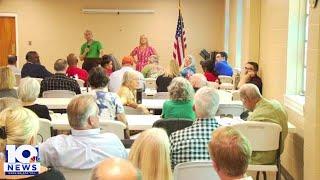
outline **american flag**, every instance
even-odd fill
[[[185,50],[187,46],[186,42],[186,38],[185,34],[184,25],[183,19],[181,14],[181,10],[179,8],[179,14],[178,19],[176,32],[175,36],[174,47],[173,56],[176,61],[181,65],[185,56]]]

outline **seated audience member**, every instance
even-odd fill
[[[90,93],[96,98],[96,102],[99,108],[99,113],[100,119],[107,120],[117,120],[123,122],[127,126],[127,122],[125,114],[124,108],[121,101],[119,96],[115,93],[111,92],[108,92],[107,83],[108,85],[109,79],[105,74],[105,72],[103,68],[99,67],[95,67],[91,69],[89,76],[89,83],[92,90]],[[129,137],[129,133],[127,128],[126,138],[127,137]]]
[[[143,68],[141,72],[144,76],[146,78],[156,78],[160,75],[163,74],[164,70],[162,66],[159,65],[159,57],[156,55],[151,55],[148,59],[149,62],[150,63],[143,67]]]
[[[66,76],[67,65],[67,61],[63,59],[58,59],[54,64],[54,68],[56,72],[52,77],[45,78],[45,79],[41,81],[40,96],[42,96],[42,94],[44,91],[53,90],[69,90],[74,92],[77,94],[81,94],[81,91],[79,85],[76,80]]]
[[[284,147],[284,142],[288,132],[287,117],[287,113],[283,107],[278,101],[274,100],[268,100],[262,97],[257,86],[253,84],[243,84],[240,89],[240,98],[245,108],[252,112],[248,117],[247,121],[251,121],[270,122],[278,124],[282,127],[281,140],[281,145],[280,149],[282,154]],[[276,157],[276,151],[268,151],[264,152],[259,151],[259,152],[252,152],[251,164],[271,164],[275,163]]]
[[[52,76],[52,72],[51,74],[44,66],[40,64],[40,61],[38,53],[35,51],[29,51],[26,55],[26,59],[27,61],[22,68],[21,73],[21,77],[23,78],[28,76],[30,77],[39,78],[43,78]]]
[[[125,56],[122,60],[122,67],[121,69],[114,72],[110,75],[110,79],[109,88],[110,92],[118,92],[120,88],[123,81],[123,77],[124,73],[128,71],[132,71],[137,73],[139,78],[139,89],[144,89],[145,84],[143,74],[138,71],[137,72],[134,68],[133,70],[134,58],[131,56]]]
[[[18,98],[17,93],[18,92],[14,89],[15,83],[16,85],[16,80],[15,76],[9,67],[0,67],[0,98],[5,97],[11,97]]]
[[[22,106],[20,101],[18,99],[10,97],[2,97],[4,98],[0,98],[0,112],[7,108],[12,107],[16,108],[17,107]]]
[[[91,180],[140,180],[140,176],[138,169],[136,169],[133,165],[133,164],[126,160],[118,158],[108,158],[99,163],[92,171],[91,178]]]
[[[219,80],[217,75],[214,70],[214,62],[211,60],[204,60],[206,61],[201,61],[200,63],[202,67],[204,74],[205,78],[206,76],[207,81],[212,82],[218,82]]]
[[[219,96],[217,90],[213,88],[207,87],[201,87],[196,93],[194,99],[194,108],[197,118],[192,125],[181,130],[174,132],[170,135],[171,153],[171,158],[172,170],[178,164],[180,163],[198,160],[210,160],[210,156],[208,150],[208,143],[210,139],[212,132],[220,126],[215,119],[215,115],[217,111],[219,104]]]
[[[127,153],[119,138],[115,134],[109,133],[100,133],[98,113],[99,109],[93,96],[89,95],[79,95],[72,99],[67,108],[67,112],[69,123],[71,127],[71,135],[58,135],[50,138],[40,145],[40,158],[44,165],[56,167],[62,167],[74,169],[89,169],[94,167],[101,161],[106,158],[110,158],[117,157],[127,159]]]
[[[75,54],[72,53],[68,55],[67,58],[68,67],[66,71],[66,75],[69,77],[73,77],[74,78],[84,80],[82,81],[87,82],[88,76],[88,72],[85,70],[77,67],[78,61],[78,59]]]
[[[216,54],[215,69],[214,69],[217,74],[220,75],[231,76],[233,75],[233,71],[232,67],[228,64],[227,59],[228,58],[227,53],[223,52],[220,52]]]
[[[51,118],[49,114],[49,111],[46,105],[42,105],[34,103],[39,95],[40,91],[40,85],[39,83],[36,79],[28,77],[22,79],[21,80],[18,89],[18,96],[21,101],[23,106],[31,110],[35,113],[36,113],[38,117],[43,118],[50,120],[51,120]]]
[[[195,60],[193,56],[191,55],[189,55],[184,58],[184,61],[180,69],[181,76],[188,79],[191,76],[196,73],[195,62]]]
[[[243,84],[249,83],[254,84],[259,88],[260,94],[262,94],[262,88],[263,86],[261,78],[257,75],[257,73],[259,69],[259,65],[255,62],[248,62],[245,66],[244,72],[241,76],[238,86],[239,89]]]
[[[36,145],[37,139],[37,135],[39,127],[39,123],[38,118],[33,112],[28,109],[21,107],[11,107],[6,109],[0,113],[0,127],[6,131],[1,131],[0,136],[0,149],[1,153],[5,153],[5,149],[6,145],[17,145],[15,146],[24,145]],[[21,176],[23,175],[15,176],[6,176],[4,173],[4,161],[3,156],[0,161],[0,179],[13,179],[17,178],[20,179],[24,178],[32,180],[44,179],[48,179],[63,180],[65,179],[62,173],[57,170],[53,168],[48,168],[40,165],[40,171],[38,175],[32,176]]]
[[[149,112],[147,108],[143,105],[141,104],[137,104],[136,99],[136,90],[138,89],[139,85],[139,77],[137,72],[133,71],[128,71],[124,73],[123,78],[122,86],[120,88],[118,92],[119,98],[120,96],[121,101],[124,106],[128,106],[133,108],[138,109],[145,113],[145,114],[149,114]]]
[[[177,77],[172,80],[172,81],[168,88],[169,92],[170,99],[165,101],[163,105],[162,118],[166,119],[175,118],[179,118],[188,119],[192,121],[194,121],[196,117],[195,118],[195,113],[193,110],[193,102],[194,90],[192,86],[189,81],[182,77]]]
[[[142,180],[173,180],[170,164],[170,145],[168,137],[166,131],[162,129],[158,128],[153,128],[142,132],[134,142],[131,148],[129,155],[129,159],[135,166],[141,170],[142,174]]]
[[[230,179],[239,180],[252,180],[252,177],[248,177],[245,175],[251,156],[252,151],[249,143],[247,139],[237,131],[230,127],[226,126],[225,127],[221,127],[217,129],[213,132],[211,140],[208,146],[212,161],[213,161],[213,166],[215,170],[219,176],[221,180],[232,180]]]
[[[170,60],[170,62],[169,69],[168,69],[161,75],[157,77],[156,82],[157,88],[157,92],[168,92],[168,90],[167,88],[170,84],[173,78],[178,77],[180,75],[178,62],[175,60]]]
[[[108,77],[112,74],[114,67],[113,69],[113,65],[112,56],[110,55],[103,55],[102,58],[101,62],[101,66],[103,69],[104,67],[105,73]]]
[[[8,58],[8,63],[7,67],[9,67],[15,75],[21,75],[21,70],[17,68],[17,56],[13,55],[9,55]]]
[[[193,75],[189,78],[189,82],[190,82],[192,86],[195,91],[195,92],[202,87],[207,86],[208,84],[208,82],[206,78],[203,74],[197,73]]]

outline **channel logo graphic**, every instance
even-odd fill
[[[38,147],[34,147],[30,145],[22,145],[18,147],[14,145],[6,145],[6,159],[4,165],[4,169],[5,175],[38,175],[40,170],[40,164],[39,151]]]

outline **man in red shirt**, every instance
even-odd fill
[[[72,77],[83,80],[86,84],[88,77],[88,72],[85,70],[77,67],[78,60],[74,53],[72,53],[67,56],[67,58],[68,68],[66,72],[67,76]]]

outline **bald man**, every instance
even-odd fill
[[[92,173],[91,180],[139,180],[139,174],[137,169],[128,161],[123,159],[117,158],[110,158],[106,159],[100,163],[93,169]]]
[[[288,132],[287,117],[287,113],[283,107],[278,101],[274,100],[270,100],[263,98],[257,86],[249,83],[250,84],[245,84],[241,86],[240,90],[240,99],[245,107],[250,111],[252,111],[247,120],[248,121],[252,121],[269,122],[278,124],[282,127],[281,142],[281,153],[283,152],[284,146],[284,141],[286,137]],[[276,151],[267,151],[263,152],[252,152],[251,164],[274,164],[276,159]]]

